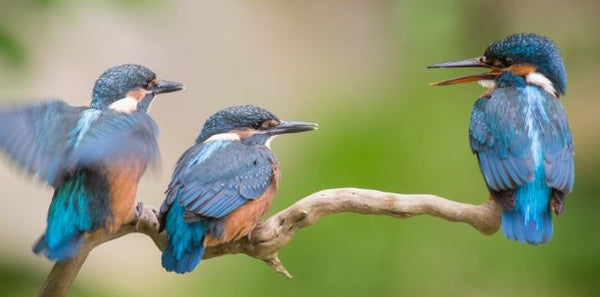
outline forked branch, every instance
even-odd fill
[[[401,194],[354,188],[340,188],[319,191],[306,197],[258,224],[249,237],[206,249],[204,259],[230,254],[243,253],[263,261],[278,272],[287,277],[292,277],[279,260],[277,253],[291,241],[298,230],[316,223],[321,217],[335,213],[348,212],[364,214],[385,215],[402,218],[425,214],[451,221],[468,223],[483,234],[488,235],[495,233],[499,229],[501,218],[501,207],[492,200],[479,205],[474,205],[452,201],[438,196],[427,194]],[[152,239],[158,248],[162,250],[166,244],[165,233],[158,233],[158,223],[155,207],[145,206],[141,216],[123,226],[117,234],[98,232],[88,237],[83,245],[81,253],[75,258],[55,264],[37,295],[43,297],[64,296],[93,248],[103,243],[130,233],[144,233]]]

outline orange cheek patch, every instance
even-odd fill
[[[250,129],[246,129],[242,130],[233,130],[228,133],[233,133],[237,134],[240,138],[240,139],[244,139],[252,136],[258,133],[259,132],[258,130]]]
[[[128,92],[126,96],[130,98],[134,98],[137,102],[141,101],[148,92],[148,91],[142,88],[136,88]]]
[[[515,64],[508,67],[506,70],[521,76],[525,76],[536,71],[537,69],[536,65],[530,64]]]

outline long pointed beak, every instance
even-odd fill
[[[174,92],[179,91],[184,89],[184,85],[180,83],[171,81],[163,80],[158,80],[157,85],[151,89],[152,93],[157,94]]]
[[[291,121],[281,121],[280,124],[269,129],[267,133],[274,135],[303,132],[318,129],[318,124],[314,123],[307,122]]]
[[[483,67],[490,68],[490,66],[489,65],[485,63],[485,58],[486,57],[483,56],[479,57],[455,61],[440,63],[427,66],[428,69],[438,68],[442,68],[473,67]]]
[[[465,76],[457,78],[436,82],[429,84],[432,86],[438,86],[472,82],[483,80],[488,80],[493,79],[499,75],[502,72],[485,63],[485,56],[461,60],[435,64],[426,67],[429,69],[440,68],[459,68],[474,67],[493,68],[490,72]]]

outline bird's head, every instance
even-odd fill
[[[155,95],[163,93],[178,91],[183,89],[183,84],[164,80],[159,80],[154,72],[147,68],[141,65],[131,64],[123,64],[111,67],[107,70],[96,80],[92,95],[91,107],[98,109],[106,109],[112,106],[121,109],[126,108],[143,111],[146,111]]]
[[[514,77],[521,77],[529,84],[537,85],[557,98],[566,91],[566,73],[562,58],[556,45],[547,37],[531,33],[521,33],[512,35],[491,44],[485,51],[484,55],[479,57],[457,61],[435,64],[427,67],[433,68],[474,67],[481,67],[490,68],[489,72],[461,77],[454,79],[433,83],[434,86],[478,81],[485,87],[495,87],[502,78],[505,73],[509,73]]]
[[[281,134],[302,132],[317,129],[318,125],[313,123],[290,121],[284,121],[280,119],[272,113],[260,107],[252,105],[244,105],[225,108],[215,113],[207,119],[200,134],[196,140],[196,144],[208,141],[221,139],[240,140],[257,144],[269,146],[270,141],[273,137]]]

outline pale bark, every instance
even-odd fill
[[[263,261],[277,272],[287,277],[292,277],[277,256],[277,252],[287,245],[293,238],[298,230],[316,223],[323,216],[344,212],[392,216],[398,218],[406,218],[423,214],[441,218],[449,221],[467,223],[485,235],[493,234],[499,229],[501,220],[501,208],[496,202],[491,200],[479,205],[475,205],[457,202],[429,194],[400,194],[355,188],[323,189],[298,201],[289,207],[273,215],[265,221],[258,224],[249,236],[236,241],[205,249],[204,259],[230,254],[242,253]],[[156,215],[156,209],[151,206],[145,206],[141,216],[123,226],[117,234],[108,234],[104,232],[98,232],[88,237],[83,245],[81,253],[76,257],[67,261],[55,263],[38,295],[44,297],[65,296],[69,288],[92,249],[101,244],[130,233],[142,233],[148,235],[161,250],[165,247],[166,237],[164,233],[158,233],[158,221]]]

